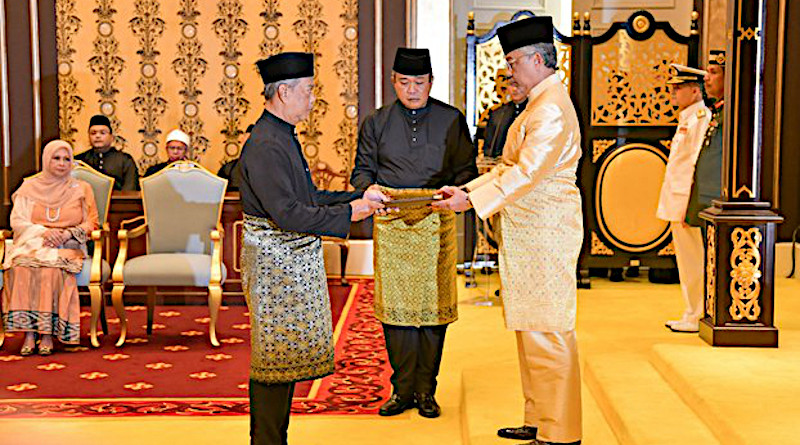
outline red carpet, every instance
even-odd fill
[[[212,349],[207,336],[208,311],[206,306],[157,306],[153,336],[147,337],[145,331],[146,311],[144,307],[128,307],[129,333],[125,348],[114,348],[113,343],[118,333],[118,320],[109,319],[111,335],[101,340],[103,347],[95,349],[84,346],[60,348],[51,357],[22,357],[18,355],[23,335],[15,334],[6,340],[0,353],[0,417],[169,415],[232,415],[248,413],[247,387],[249,359],[249,319],[246,306],[225,306],[220,315],[217,328],[222,347]],[[297,384],[292,410],[295,414],[373,414],[390,394],[390,372],[380,323],[372,316],[373,282],[368,279],[354,279],[346,288],[329,281],[336,341],[336,372],[327,378]],[[88,312],[84,316],[82,330],[88,330]],[[81,342],[88,346],[88,337],[84,331]]]

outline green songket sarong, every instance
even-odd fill
[[[266,384],[286,383],[319,378],[334,372],[334,354],[331,312],[321,239],[317,236],[282,230],[272,220],[245,215],[242,242],[242,285],[250,313],[251,329],[251,379]]]
[[[451,211],[435,211],[430,206],[402,207],[400,212],[382,216],[375,216],[373,233],[375,281],[375,315],[382,323],[398,326],[434,326],[448,324],[457,320],[456,258],[457,254],[455,213]],[[424,189],[384,189],[395,199],[423,197],[432,195],[437,191]]]

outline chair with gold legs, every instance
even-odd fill
[[[212,346],[220,346],[216,334],[216,323],[222,298],[222,288],[227,272],[222,260],[222,238],[224,233],[220,221],[227,180],[218,177],[193,161],[177,161],[155,174],[140,180],[144,215],[130,220],[123,221],[118,233],[119,250],[112,275],[112,302],[120,320],[120,336],[117,342],[118,348],[125,343],[127,332],[127,321],[123,300],[123,294],[126,286],[143,286],[147,288],[147,306],[148,310],[147,333],[152,333],[154,307],[156,302],[156,287],[170,286],[207,288],[210,317],[209,335]],[[146,235],[146,254],[128,259],[130,240]]]

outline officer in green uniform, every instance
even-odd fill
[[[687,208],[686,221],[690,226],[703,227],[703,221],[698,217],[699,212],[711,206],[712,200],[717,199],[721,196],[722,184],[722,128],[723,124],[725,52],[720,50],[711,50],[706,75],[704,79],[707,94],[714,102],[710,107],[712,111],[712,119],[708,127],[699,156],[696,163],[691,194]]]

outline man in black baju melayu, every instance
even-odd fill
[[[323,260],[321,235],[346,236],[352,222],[368,217],[384,206],[379,202],[387,198],[378,191],[369,190],[362,199],[360,193],[320,191],[313,185],[308,166],[295,132],[295,125],[307,118],[314,104],[313,83],[314,68],[313,55],[305,53],[282,53],[256,63],[265,86],[266,107],[242,150],[239,166],[241,175],[240,191],[244,216],[241,259],[242,265],[242,285],[250,313],[251,326],[250,419],[251,445],[286,445],[291,402],[295,382],[319,378],[334,372],[334,354],[330,303]]]
[[[104,174],[114,178],[114,190],[121,191],[134,191],[139,189],[139,176],[136,164],[133,158],[130,154],[120,151],[112,146],[114,138],[109,118],[103,115],[95,115],[90,119],[89,130],[89,138],[92,148],[75,156],[75,159],[82,161]]]
[[[360,129],[356,161],[350,183],[358,190],[364,190],[374,184],[391,189],[436,189],[448,183],[463,184],[477,176],[476,155],[465,117],[459,110],[429,96],[433,79],[429,51],[425,49],[398,48],[393,67],[392,82],[398,99],[373,112],[364,121]],[[382,271],[376,256],[376,316],[383,324],[388,354],[393,370],[392,380],[393,396],[379,410],[381,416],[396,415],[416,405],[423,417],[438,417],[441,409],[434,398],[447,325],[458,318],[454,293],[450,293],[449,283],[454,283],[455,263],[447,266],[437,290],[425,292],[410,286],[406,289],[387,289],[389,280],[382,282],[380,273],[397,276],[398,268],[388,267]],[[396,249],[380,247],[376,220],[376,251],[380,248],[383,259],[415,277],[442,265],[405,261],[397,250],[414,248],[411,240]],[[454,239],[455,233],[444,233],[442,239]],[[442,219],[433,224],[444,224]]]

